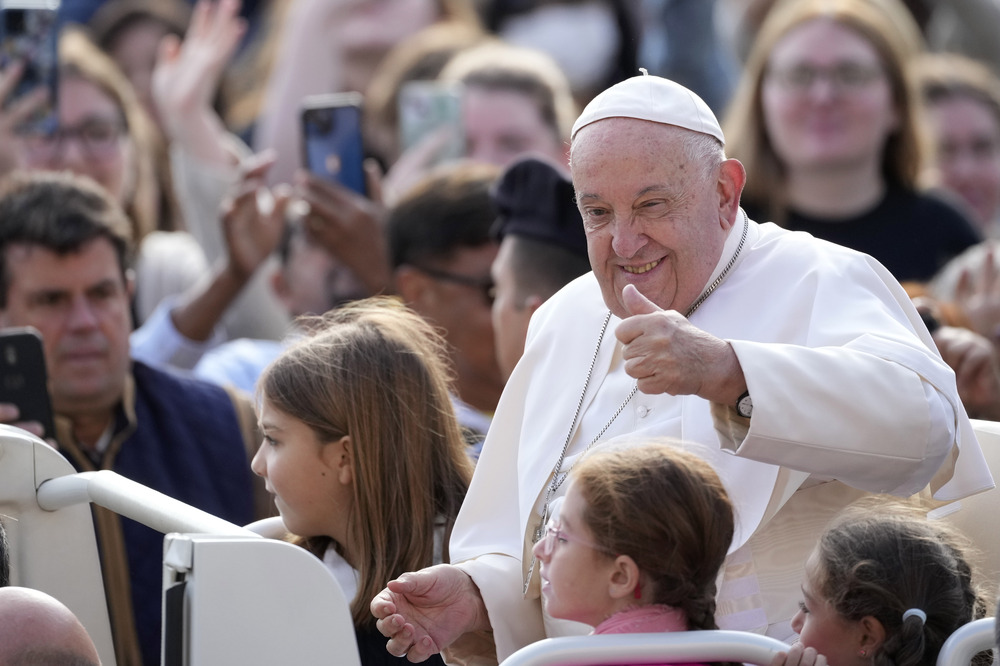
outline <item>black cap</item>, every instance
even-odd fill
[[[508,234],[524,237],[558,246],[582,257],[587,257],[587,246],[581,215],[575,203],[573,185],[564,170],[547,160],[534,156],[519,159],[507,167],[498,180],[491,193],[498,212],[498,218],[490,232],[498,241]]]

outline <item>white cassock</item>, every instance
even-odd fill
[[[740,216],[729,237],[709,285],[735,254],[745,223],[749,226],[745,245],[725,280],[689,319],[695,326],[731,342],[743,370],[754,407],[749,428],[730,405],[713,405],[700,397],[636,394],[600,439],[672,436],[693,443],[718,471],[734,502],[737,533],[720,581],[717,616],[720,627],[764,632],[788,639],[804,560],[829,516],[865,491],[910,496],[929,486],[936,500],[953,500],[994,486],[957,391],[953,371],[942,361],[904,290],[879,263],[865,255],[769,224],[759,225]],[[557,293],[532,317],[525,353],[505,387],[450,544],[451,558],[474,579],[486,603],[499,659],[540,638],[590,629],[542,617],[536,570],[526,595],[522,589],[531,558],[531,535],[539,522],[547,486],[572,422],[608,310],[593,274],[584,275]],[[626,374],[614,329],[620,320],[610,317],[562,470],[567,470],[623,402],[636,382]],[[461,642],[449,656],[465,661]]]

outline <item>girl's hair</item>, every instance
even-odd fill
[[[437,526],[444,526],[441,560],[447,561],[447,540],[471,478],[472,467],[449,397],[450,378],[444,339],[427,322],[392,298],[376,297],[352,303],[305,322],[312,335],[289,348],[265,370],[258,384],[259,395],[280,410],[308,425],[323,443],[333,442],[348,434],[351,439],[354,505],[348,524],[348,536],[359,576],[358,592],[351,606],[356,627],[374,627],[368,603],[390,580],[404,573],[435,564]],[[342,553],[342,546],[328,537],[304,535],[296,541],[319,556],[332,544]]]
[[[847,509],[822,536],[817,547],[820,567],[820,593],[843,618],[856,621],[871,615],[885,628],[886,639],[872,654],[875,666],[910,666],[935,664],[942,644],[960,626],[985,613],[985,605],[973,585],[971,568],[964,556],[962,539],[943,523],[928,520],[918,509],[895,503],[863,504]],[[910,609],[919,609],[927,615],[925,623],[913,615],[903,621],[903,614]]]
[[[672,606],[685,612],[690,630],[715,629],[716,580],[734,535],[734,516],[730,499],[717,474],[708,463],[694,454],[679,448],[680,443],[665,439],[626,447],[617,446],[597,451],[581,459],[572,470],[571,479],[585,501],[583,519],[598,543],[612,552],[628,555],[635,561],[642,574],[642,585],[650,585],[654,603]]]
[[[907,63],[921,51],[923,44],[920,31],[906,7],[897,0],[781,0],[774,7],[761,27],[748,56],[743,75],[726,113],[725,128],[728,154],[744,163],[748,177],[744,192],[745,199],[763,208],[769,219],[780,224],[785,219],[787,172],[767,134],[762,107],[762,89],[773,49],[789,32],[810,21],[820,19],[832,20],[849,29],[870,43],[878,54],[890,87],[892,102],[899,116],[899,126],[888,138],[882,155],[881,172],[887,183],[916,190],[920,171],[929,154],[929,142],[923,123],[919,99],[906,72]]]
[[[120,202],[134,225],[133,235],[137,243],[154,229],[173,230],[182,227],[180,209],[175,197],[166,145],[155,124],[143,107],[130,83],[114,61],[91,40],[81,28],[68,26],[60,34],[59,49],[60,77],[83,79],[96,86],[119,107],[125,128],[133,147],[134,172],[125,175],[133,182],[124,202]]]

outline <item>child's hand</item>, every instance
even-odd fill
[[[772,661],[770,666],[827,666],[827,659],[822,655],[818,654],[814,648],[804,648],[800,643],[796,643],[786,652],[779,652]]]

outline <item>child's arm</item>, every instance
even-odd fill
[[[827,666],[827,659],[822,655],[818,654],[814,648],[804,648],[800,643],[796,643],[786,652],[779,652],[771,662],[770,666]]]

